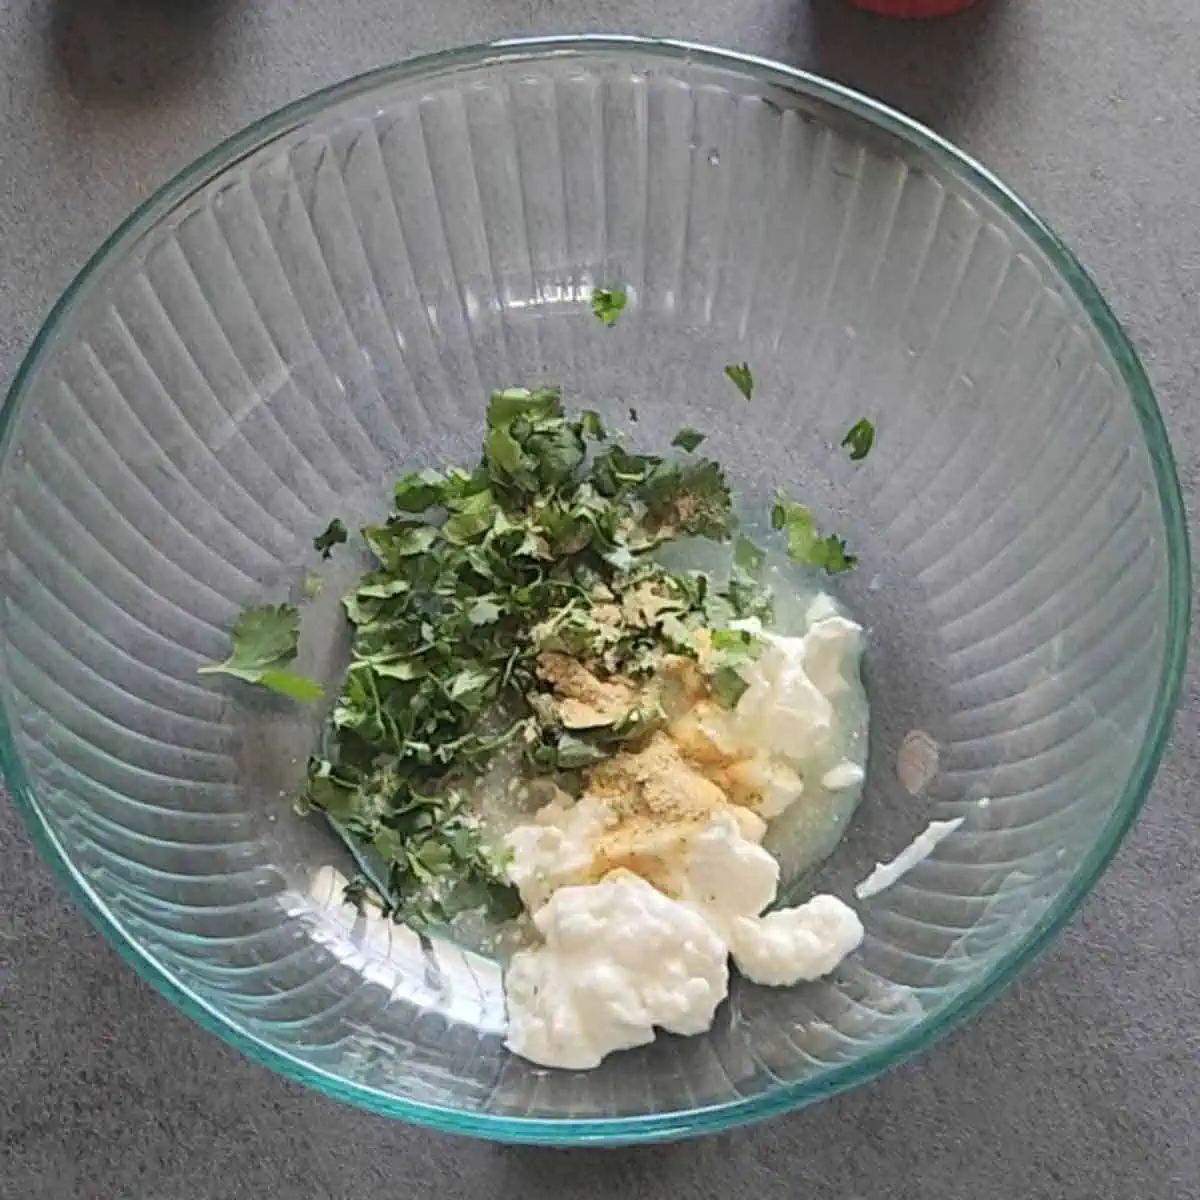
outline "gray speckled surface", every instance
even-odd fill
[[[785,1120],[705,1142],[639,1151],[541,1152],[454,1141],[361,1114],[281,1081],[187,1022],[136,977],[62,899],[6,804],[0,804],[0,1198],[284,1198],[434,1194],[438,1199],[715,1195],[956,1198],[1200,1197],[1200,1142],[1192,1105],[1200,1086],[1200,819],[1196,802],[1200,699],[1194,671],[1187,685],[1173,745],[1143,819],[1085,909],[1055,948],[997,1004],[929,1054],[870,1087]],[[964,19],[909,27],[855,15],[836,0],[443,0],[424,5],[367,0],[8,0],[0,6],[0,379],[7,380],[48,306],[110,228],[177,168],[252,118],[334,79],[420,51],[507,34],[584,29],[667,33],[741,48],[820,70],[886,99],[956,139],[1020,190],[1080,253],[1132,333],[1166,410],[1193,518],[1200,493],[1200,329],[1197,322],[1200,276],[1200,6],[1191,0],[990,0]]]

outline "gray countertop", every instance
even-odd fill
[[[187,1021],[129,970],[59,894],[9,807],[0,800],[0,1199],[414,1196],[517,1198],[722,1195],[1055,1200],[1200,1196],[1200,1142],[1193,1104],[1200,1087],[1200,693],[1192,670],[1170,753],[1143,818],[1078,919],[1039,964],[984,1014],[928,1054],[871,1086],[786,1119],[704,1142],[634,1151],[547,1152],[449,1140],[345,1108],[274,1077]],[[879,96],[947,134],[1013,184],[1076,248],[1134,337],[1167,414],[1193,521],[1200,496],[1200,135],[1200,4],[1195,0],[989,0],[968,16],[918,27],[863,17],[834,0],[329,0],[5,0],[0,6],[0,381],[7,381],[49,305],[107,232],[130,208],[209,145],[283,103],[347,75],[430,49],[518,33],[591,30],[661,33],[735,47],[809,67]]]

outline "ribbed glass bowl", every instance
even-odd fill
[[[77,900],[126,957],[184,1012],[280,1073],[382,1113],[489,1138],[565,1143],[662,1139],[710,1131],[797,1107],[867,1079],[930,1043],[997,991],[1067,919],[1109,859],[1147,792],[1167,734],[1183,665],[1189,594],[1188,552],[1177,484],[1160,416],[1133,351],[1082,269],[1008,190],[936,136],[861,96],[779,65],[690,46],[625,39],[562,39],[456,51],[377,72],[283,109],[202,159],[132,215],[83,272],[46,322],[3,410],[3,766],[14,799]],[[592,1074],[539,1071],[504,1051],[500,967],[448,943],[372,942],[306,897],[309,873],[336,853],[324,830],[289,811],[321,718],[196,676],[201,663],[226,655],[230,625],[243,604],[294,594],[327,519],[381,513],[396,472],[469,453],[489,389],[546,380],[617,418],[639,408],[638,436],[653,446],[681,423],[701,427],[751,504],[783,483],[847,538],[861,562],[839,591],[870,631],[866,667],[873,717],[867,794],[844,844],[820,873],[792,890],[850,887],[934,818],[965,817],[960,830],[902,882],[861,907],[867,939],[831,980],[788,990],[736,984],[711,1033],[615,1056]],[[591,286],[624,284],[630,305],[612,330],[590,313]],[[855,466],[836,442],[860,415],[879,428],[872,456]],[[758,378],[753,404],[737,397],[721,368],[746,359]],[[316,624],[334,628],[336,595]],[[333,679],[332,662],[301,662]]]

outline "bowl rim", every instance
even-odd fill
[[[0,768],[36,845],[82,911],[136,971],[185,1014],[257,1062],[339,1100],[437,1130],[501,1141],[550,1145],[621,1144],[672,1140],[724,1130],[792,1111],[865,1082],[921,1052],[994,998],[1064,927],[1114,855],[1145,800],[1166,746],[1184,678],[1191,605],[1190,550],[1178,475],[1163,420],[1147,376],[1130,341],[1087,272],[1056,234],[996,176],[946,139],[877,100],[812,73],[762,57],[683,40],[612,34],[586,34],[508,38],[419,56],[359,74],[286,105],[232,135],[179,172],[121,222],[73,279],[50,311],[18,369],[0,413],[0,462],[7,449],[16,415],[61,327],[95,276],[181,202],[240,159],[293,130],[332,105],[359,97],[378,87],[487,63],[630,52],[644,58],[694,62],[748,73],[760,81],[799,92],[880,127],[968,179],[1038,245],[1086,311],[1128,389],[1149,450],[1167,542],[1167,624],[1162,667],[1152,711],[1136,762],[1109,820],[1055,902],[1021,940],[983,976],[905,1032],[850,1063],[834,1066],[815,1079],[777,1086],[757,1096],[677,1112],[587,1119],[501,1116],[403,1098],[340,1078],[261,1040],[183,984],[132,937],[68,859],[64,847],[43,816],[16,749],[6,705],[0,702]]]

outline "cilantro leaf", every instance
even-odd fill
[[[394,520],[383,526],[368,526],[363,528],[362,532],[369,548],[386,569],[396,571],[404,558],[425,553],[433,543],[436,537],[434,530],[429,526]]]
[[[472,625],[479,626],[488,625],[497,621],[502,613],[502,608],[491,598],[484,596],[476,600],[467,611],[467,616]]]
[[[705,439],[705,435],[691,428],[683,428],[678,431],[672,440],[671,445],[682,449],[687,453],[693,452]]]
[[[763,642],[761,638],[745,630],[739,629],[714,629],[711,634],[711,640],[714,658],[718,665],[736,668],[753,662],[762,654]]]
[[[226,673],[239,674],[254,683],[262,672],[290,664],[297,656],[299,631],[299,610],[295,605],[282,604],[273,607],[269,605],[245,608],[232,628],[233,651],[225,663],[208,665],[200,668],[200,674]]]
[[[619,444],[613,444],[607,451],[594,460],[591,476],[591,484],[605,498],[614,498],[629,488],[644,483],[656,468],[662,465],[662,459],[656,456],[634,454],[627,451]]]
[[[787,549],[789,557],[798,562],[805,562],[817,537],[815,520],[808,508],[789,498],[782,490],[777,490],[771,514],[772,529],[785,531],[787,539]]]
[[[306,572],[302,584],[302,594],[306,600],[310,600],[314,599],[321,594],[324,586],[324,581],[322,577],[315,572]]]
[[[623,289],[613,289],[593,288],[591,298],[592,310],[596,317],[609,327],[613,327],[627,305],[627,296]]]
[[[334,546],[345,543],[348,538],[348,533],[345,525],[340,518],[333,518],[324,531],[317,535],[313,540],[314,549],[322,554],[323,559],[328,559]]]
[[[410,591],[410,583],[404,577],[389,577],[384,571],[365,575],[355,590],[342,598],[342,604],[349,621],[355,626],[368,625],[376,621],[392,606],[387,603],[403,596]]]
[[[726,666],[719,669],[710,677],[709,684],[713,696],[722,708],[733,709],[747,689],[749,685],[733,667]]]
[[[354,779],[345,777],[330,761],[311,757],[308,766],[308,789],[296,805],[298,812],[305,813],[316,807],[336,817],[348,817],[352,810],[355,787]]]
[[[857,563],[857,557],[847,553],[845,541],[832,534],[818,541],[816,548],[816,554],[819,561],[814,564],[820,566],[829,574],[837,574],[854,568]]]
[[[296,605],[282,604],[277,606],[249,607],[242,612],[232,629],[233,650],[225,662],[199,667],[200,675],[226,674],[248,683],[261,685],[298,700],[309,702],[321,698],[321,688],[316,682],[286,670],[297,656],[299,631],[299,613]]]
[[[562,417],[562,391],[556,387],[545,387],[534,391],[524,388],[513,388],[494,392],[491,397],[486,417],[488,428],[507,428],[518,420],[541,421]]]
[[[608,436],[606,427],[600,414],[594,410],[584,410],[580,415],[580,424],[583,437],[592,441],[604,441]]]
[[[832,574],[852,569],[857,563],[856,557],[847,553],[845,541],[833,535],[822,537],[818,532],[814,517],[806,507],[792,500],[782,490],[777,492],[772,511],[772,528],[786,531],[788,556],[795,562],[820,569]]]
[[[427,468],[419,471],[411,472],[400,479],[394,486],[394,503],[397,510],[401,512],[419,514],[434,506],[444,502],[448,482],[442,472]]]
[[[504,425],[491,429],[485,441],[485,459],[491,468],[500,471],[514,481],[523,476],[529,480],[533,465],[520,444]]]
[[[726,375],[748,402],[752,397],[754,386],[753,374],[748,363],[744,362],[740,364],[728,364],[725,368]]]
[[[488,694],[497,677],[497,671],[472,665],[465,665],[447,680],[444,685],[448,696],[464,708],[478,708]]]
[[[467,494],[453,502],[454,511],[447,517],[440,530],[441,538],[461,546],[480,539],[492,529],[501,510],[490,487]],[[420,553],[424,553],[438,541],[438,530],[426,525],[422,530]]]
[[[556,488],[567,483],[576,469],[583,462],[586,452],[584,439],[579,429],[568,422],[533,432],[525,443],[526,451],[534,461],[539,484],[543,487]]]
[[[850,448],[849,458],[853,461],[860,461],[866,457],[874,444],[875,436],[875,427],[868,419],[862,418],[851,427],[841,442],[841,446]]]
[[[423,678],[429,674],[429,667],[419,659],[391,656],[358,659],[350,669],[368,668],[379,679],[389,679],[407,682]]]
[[[322,698],[323,690],[320,684],[308,677],[285,670],[271,669],[262,673],[256,681],[260,685],[302,703],[314,703]]]

